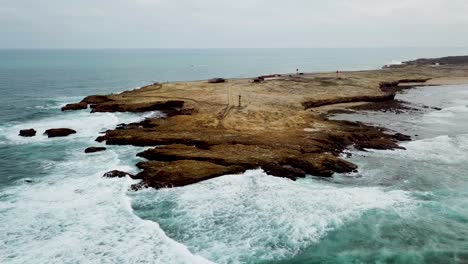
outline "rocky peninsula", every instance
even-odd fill
[[[250,169],[262,168],[269,175],[294,179],[308,175],[330,177],[334,174],[355,171],[357,166],[340,158],[339,154],[346,148],[352,146],[358,149],[399,149],[398,141],[411,139],[410,137],[381,128],[354,122],[328,120],[327,114],[352,109],[374,108],[377,103],[382,109],[394,104],[395,92],[416,86],[468,83],[468,62],[452,64],[447,63],[435,65],[434,60],[419,60],[402,66],[370,71],[341,72],[260,76],[254,79],[217,79],[213,81],[158,83],[118,94],[88,96],[80,102],[65,106],[63,110],[78,110],[90,107],[92,112],[137,112],[160,111],[165,114],[165,118],[148,118],[138,123],[122,124],[98,137],[97,141],[112,145],[132,145],[150,147],[137,155],[147,160],[136,164],[143,171],[131,177],[142,181],[131,187],[135,190],[148,187],[157,188],[183,186],[223,175],[241,173]]]

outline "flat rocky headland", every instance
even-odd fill
[[[269,175],[294,179],[308,175],[330,177],[335,173],[351,172],[357,169],[355,165],[338,157],[345,148],[352,146],[358,149],[399,149],[398,141],[411,140],[409,136],[393,133],[382,128],[370,126],[355,122],[328,120],[326,114],[357,108],[364,108],[370,104],[394,105],[395,92],[415,86],[468,83],[468,64],[464,63],[434,66],[430,63],[410,63],[402,67],[370,71],[330,73],[279,75],[253,79],[232,79],[224,80],[164,83],[157,83],[134,90],[112,95],[87,96],[81,103],[67,105],[63,110],[74,110],[83,109],[90,105],[93,112],[131,112],[162,111],[167,116],[163,118],[148,118],[138,123],[124,124],[99,136],[96,141],[114,145],[132,145],[150,147],[137,155],[147,160],[136,164],[142,171],[133,177],[142,181],[131,187],[136,190],[146,187],[154,188],[183,186],[223,175],[241,173],[250,169],[262,168]]]

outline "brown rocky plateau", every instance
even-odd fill
[[[81,108],[90,105],[92,112],[133,112],[160,111],[167,114],[165,118],[148,118],[139,123],[123,124],[99,137],[97,141],[113,145],[132,145],[150,147],[137,155],[147,160],[136,164],[142,171],[133,177],[142,181],[131,188],[135,190],[147,187],[155,188],[184,186],[223,175],[241,173],[247,170],[261,168],[270,175],[294,180],[307,175],[330,177],[335,173],[353,172],[358,167],[338,156],[349,145],[361,150],[372,149],[400,149],[398,142],[411,139],[407,136],[357,122],[333,121],[326,118],[328,113],[343,111],[368,104],[380,104],[394,106],[395,93],[415,86],[468,83],[468,64],[444,65],[435,68],[431,65],[412,63],[402,67],[371,71],[341,72],[339,76],[333,73],[290,75],[277,75],[270,80],[255,82],[251,79],[228,79],[222,82],[202,81],[155,84],[119,94],[89,96],[77,104]]]

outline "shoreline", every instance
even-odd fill
[[[398,91],[418,86],[468,83],[468,64],[436,66],[410,65],[393,69],[332,73],[312,73],[282,75],[274,79],[256,82],[251,79],[229,79],[225,82],[213,83],[202,81],[159,83],[112,95],[89,96],[79,103],[66,105],[63,110],[80,110],[91,106],[93,112],[136,112],[161,111],[166,114],[166,118],[148,118],[139,123],[123,124],[99,137],[97,141],[112,145],[131,145],[153,147],[137,154],[147,160],[136,164],[143,171],[131,178],[142,180],[132,187],[133,191],[148,187],[158,188],[184,186],[223,175],[242,173],[247,170],[261,168],[269,175],[288,178],[293,180],[310,175],[332,178],[333,173],[356,172],[357,166],[338,157],[343,150],[351,146],[359,150],[372,149],[399,149],[398,142],[412,139],[408,136],[391,132],[385,129],[356,122],[329,120],[326,115],[338,111],[346,111],[357,105],[373,105],[372,109],[396,107],[393,103],[395,95]]]

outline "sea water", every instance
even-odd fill
[[[137,173],[136,163],[141,160],[134,155],[145,148],[126,146],[108,146],[108,151],[87,155],[82,152],[86,147],[100,145],[93,140],[102,132],[121,123],[134,122],[159,113],[130,114],[116,113],[61,112],[60,107],[90,94],[119,92],[154,81],[202,79],[216,76],[245,77],[272,72],[294,72],[297,66],[306,71],[377,68],[381,64],[424,56],[431,57],[464,52],[460,49],[334,49],[311,50],[241,50],[51,51],[0,51],[0,225],[0,263],[462,263],[468,261],[468,166],[466,162],[468,155],[468,86],[429,87],[409,90],[398,96],[419,110],[400,114],[367,112],[334,117],[378,124],[412,136],[414,140],[402,144],[407,150],[361,152],[350,149],[351,161],[359,165],[359,173],[336,175],[331,179],[310,177],[296,181],[269,176],[260,170],[249,171],[241,175],[229,175],[181,188],[131,192],[127,190],[134,181],[127,179],[107,179],[100,177],[107,171],[116,169]],[[49,139],[42,135],[44,129],[67,126],[79,132],[66,138]],[[32,138],[18,137],[18,130],[35,127],[39,134]],[[422,106],[439,107],[440,111]]]

